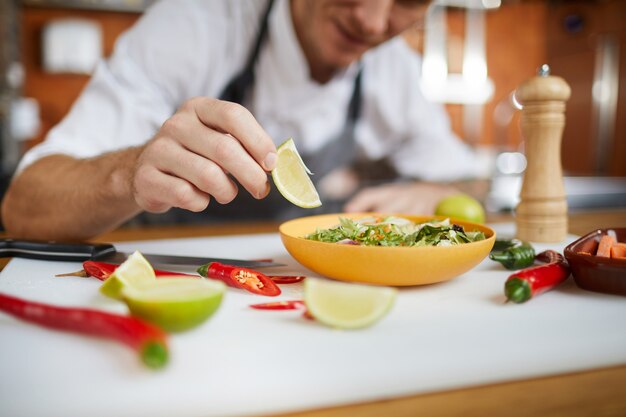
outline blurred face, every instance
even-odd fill
[[[392,38],[422,19],[429,1],[425,0],[291,0],[291,11],[297,36],[310,67],[312,77],[321,82],[327,81],[336,70],[346,67],[358,59],[368,50]]]

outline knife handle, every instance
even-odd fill
[[[43,260],[66,261],[84,261],[111,253],[115,253],[116,249],[113,245],[104,243],[68,243],[48,241],[29,241],[8,238],[0,240],[0,257],[14,257]]]

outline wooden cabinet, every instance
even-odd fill
[[[35,98],[40,104],[41,128],[39,134],[26,144],[27,149],[44,139],[49,129],[61,121],[90,78],[86,75],[68,74],[51,74],[44,71],[41,64],[42,59],[41,40],[42,31],[46,24],[57,19],[77,18],[93,20],[101,25],[103,38],[103,51],[105,56],[111,55],[116,38],[139,18],[139,13],[126,13],[106,11],[65,9],[34,7],[23,7],[21,13],[21,54],[26,76],[23,92],[23,96]]]
[[[589,1],[576,0],[551,2],[548,9],[547,34],[547,47],[548,61],[554,74],[564,77],[572,88],[572,96],[567,105],[565,130],[563,136],[562,160],[565,172],[570,175],[626,176],[626,23],[626,2],[621,0]]]

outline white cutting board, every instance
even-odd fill
[[[579,290],[572,281],[523,305],[503,304],[502,287],[509,272],[487,259],[471,271],[447,283],[401,289],[392,312],[373,327],[356,331],[337,331],[302,318],[298,311],[267,312],[250,309],[249,304],[270,299],[230,289],[218,313],[197,329],[171,337],[171,361],[165,370],[154,372],[143,367],[132,351],[117,343],[48,330],[18,321],[0,312],[0,415],[14,417],[61,416],[154,417],[247,416],[332,406],[563,373],[626,363],[626,298]],[[81,269],[81,264],[13,259],[0,275],[0,291],[34,300],[69,306],[82,306],[124,312],[125,306],[98,294],[99,280],[83,278],[54,278],[55,274]],[[245,258],[273,258],[291,265],[274,270],[281,273],[306,272],[287,255],[277,234],[230,237],[170,240],[117,244],[119,250]],[[300,298],[302,285],[285,285],[280,299]],[[561,249],[576,237],[557,245],[536,245],[537,249]]]

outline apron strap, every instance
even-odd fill
[[[257,60],[261,48],[267,37],[269,16],[275,0],[269,0],[265,11],[262,18],[260,28],[254,45],[251,51],[246,64],[243,70],[239,74],[232,78],[219,95],[219,100],[234,102],[242,105],[246,94],[254,84],[255,79],[254,66]]]
[[[357,158],[359,152],[355,135],[356,127],[361,111],[361,83],[363,70],[359,63],[359,69],[354,81],[354,85],[352,95],[349,102],[344,125],[342,129],[337,136],[328,142],[313,154],[303,154],[302,157],[306,165],[314,174],[311,179],[316,185],[328,174],[335,169],[340,167],[351,166]]]

